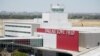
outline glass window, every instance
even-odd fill
[[[21,31],[17,31],[9,30],[4,30],[8,32],[13,32],[24,33],[29,33],[30,35],[30,32]]]
[[[21,27],[26,28],[30,28],[30,26],[24,26],[12,25],[6,25],[4,26],[15,27]]]

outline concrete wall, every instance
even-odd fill
[[[43,19],[42,17],[41,27],[44,28],[55,28],[58,29],[56,28],[61,29],[66,29],[71,27],[71,25],[68,20],[68,14],[64,13],[43,13],[43,17],[42,15]],[[63,19],[63,20],[62,21],[62,19]],[[45,22],[46,21],[48,22]]]
[[[4,36],[3,35],[3,19],[0,19],[0,37]]]
[[[4,20],[0,20],[0,24],[2,24],[0,26],[2,26],[2,28],[0,28],[0,35],[3,36],[4,36],[4,24],[5,22],[12,23],[19,23],[24,24],[22,23],[30,24],[34,24],[38,23],[33,20],[35,19],[2,19]],[[37,25],[32,26],[33,29],[32,30],[32,31],[36,31],[37,30],[33,30],[35,29],[40,26],[39,24]],[[33,32],[31,33],[34,34]]]
[[[79,41],[79,45],[82,47],[88,48],[95,47],[100,45],[100,33],[80,33]]]
[[[34,34],[34,30],[35,32],[38,26],[39,28],[39,24],[34,24],[22,23],[18,23],[12,22],[14,23],[11,22],[7,23],[9,22],[6,23],[5,21],[4,26],[4,36],[7,36],[5,35],[10,36],[16,36],[14,37],[23,36],[33,36]]]
[[[4,28],[4,22],[15,22],[19,23],[17,22],[24,23],[34,23],[34,19],[0,19],[0,37],[4,36],[4,30],[3,32]]]

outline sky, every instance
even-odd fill
[[[30,12],[49,12],[50,10],[50,4],[58,4],[56,3],[63,4],[65,7],[65,12],[74,13],[100,13],[100,0],[0,0],[0,11],[16,12],[25,12],[23,11]]]

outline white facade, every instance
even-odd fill
[[[56,34],[52,34],[44,33],[36,33],[34,34],[39,36],[37,37],[42,37],[43,39],[43,47],[54,48],[56,48],[57,37]]]
[[[79,32],[79,46],[86,48],[92,48],[98,46],[100,46],[100,27],[73,27],[72,30],[78,30]]]
[[[68,14],[66,13],[43,13],[43,14],[42,18],[43,16],[42,20],[41,24],[42,23],[40,27],[43,28],[52,28],[55,29],[53,28],[60,29],[66,29],[71,28],[71,25],[68,20]]]
[[[91,33],[80,33],[79,36],[80,34],[79,39],[79,46],[87,48],[92,48],[98,46],[100,46],[100,33],[93,33],[89,32]]]
[[[20,23],[15,23],[9,22],[5,22],[4,25],[4,29],[5,33],[4,31],[4,37],[18,37],[23,36],[24,37],[29,36],[33,36],[34,35],[34,31],[38,30],[37,29],[37,27],[41,26],[38,24],[34,24]]]

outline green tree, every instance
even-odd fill
[[[15,50],[12,54],[12,56],[27,56],[27,54],[26,53],[20,52],[17,50]]]

